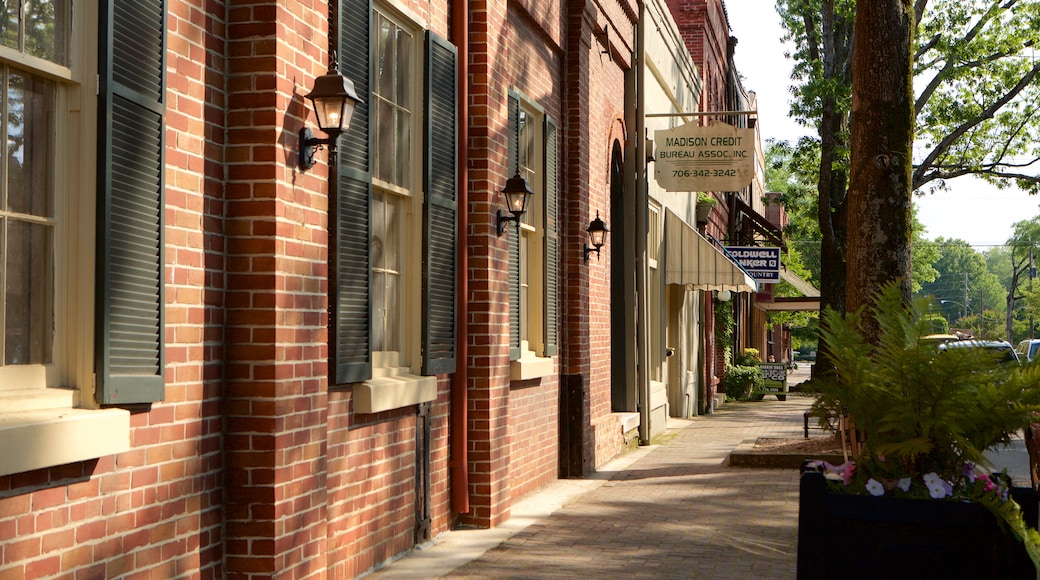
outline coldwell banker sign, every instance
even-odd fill
[[[779,273],[780,269],[780,249],[775,247],[749,247],[727,246],[726,251],[731,256],[759,283],[777,283],[780,279]]]
[[[700,126],[692,122],[673,129],[656,131],[654,139],[655,153],[655,176],[658,183],[665,191],[680,192],[709,191],[739,191],[748,186],[754,177],[754,129],[740,129],[724,123],[715,123],[709,126]]]

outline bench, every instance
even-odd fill
[[[838,414],[834,412],[819,413],[812,410],[806,410],[803,414],[804,434],[804,438],[809,438],[809,429],[822,429],[830,431],[835,431],[837,427]],[[812,426],[810,426],[810,417],[822,418],[823,416],[826,420],[826,426],[821,426],[818,421],[814,421]]]

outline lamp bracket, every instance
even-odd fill
[[[497,215],[497,231],[499,236],[505,233],[508,222],[515,222],[518,233],[520,228],[520,220],[519,216],[505,214],[502,210],[498,210]]]
[[[302,170],[310,169],[316,163],[314,157],[316,151],[325,148],[327,145],[330,154],[329,163],[335,162],[336,156],[336,141],[333,137],[321,138],[316,138],[309,128],[303,127],[299,133],[299,148],[298,155],[299,165]]]
[[[589,254],[593,252],[597,253],[597,260],[599,260],[601,247],[589,247],[586,243],[583,247],[584,251],[584,261],[589,261]]]

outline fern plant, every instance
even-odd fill
[[[1023,543],[1040,569],[1040,538],[1035,530],[1025,528],[1016,504],[989,486],[978,487],[975,469],[992,467],[983,453],[998,446],[1010,444],[1012,435],[1040,417],[1040,365],[1003,364],[983,348],[938,349],[934,341],[923,339],[934,330],[926,314],[930,303],[923,299],[906,306],[896,285],[890,283],[878,294],[872,311],[881,333],[876,343],[869,342],[862,331],[863,309],[843,317],[832,311],[824,312],[821,333],[834,371],[813,379],[807,389],[818,397],[814,405],[817,411],[845,411],[851,417],[862,443],[860,455],[844,466],[828,466],[836,478],[835,488],[847,491],[914,497],[950,498],[978,501],[1006,522]]]

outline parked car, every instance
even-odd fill
[[[1017,364],[1021,362],[1018,354],[1009,342],[1005,341],[999,341],[973,340],[962,340],[946,342],[939,345],[939,350],[942,351],[954,348],[978,348],[985,349],[993,353],[995,359],[1001,362],[1013,362]]]
[[[1040,355],[1040,339],[1027,339],[1021,341],[1017,346],[1016,351],[1020,359],[1024,362],[1031,362]]]
[[[1017,349],[1013,349],[1008,341],[961,340],[942,344],[938,347],[941,351],[950,348],[985,348],[993,351],[998,361],[1005,362],[1013,361],[1018,364],[1031,360],[1030,353],[1036,358],[1040,347],[1040,340],[1027,340],[1020,342]],[[1024,431],[1024,440],[1029,459],[1030,482],[1033,489],[1040,490],[1040,422],[1029,425]],[[1027,343],[1037,343],[1033,345]]]

